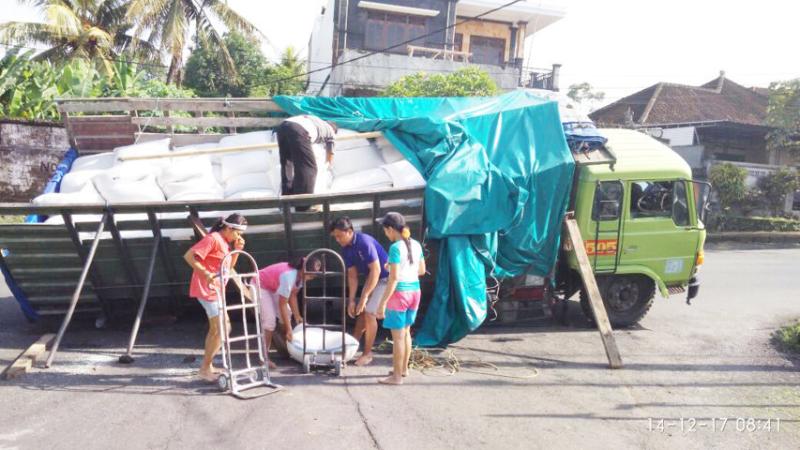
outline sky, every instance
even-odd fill
[[[727,78],[746,86],[766,86],[773,81],[800,77],[800,58],[796,57],[798,41],[797,20],[800,15],[800,2],[781,0],[762,0],[756,3],[713,0],[546,0],[528,0],[532,5],[553,6],[566,9],[566,17],[528,38],[525,52],[530,55],[529,66],[548,68],[554,63],[562,64],[561,86],[563,91],[572,83],[588,82],[605,94],[607,103],[659,82],[667,82],[697,85],[716,78],[723,69]],[[306,52],[314,19],[328,0],[228,0],[229,5],[254,23],[270,40],[263,48],[270,58],[276,58],[279,51],[289,45]],[[37,14],[33,7],[20,5],[16,0],[0,0],[0,5],[9,4],[2,20],[36,20]],[[507,0],[496,0],[499,5]]]

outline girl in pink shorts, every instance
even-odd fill
[[[399,213],[389,212],[380,222],[387,237],[392,243],[388,256],[389,274],[387,286],[378,308],[378,318],[383,318],[383,327],[391,331],[393,342],[393,370],[387,378],[378,381],[382,383],[396,385],[402,384],[402,378],[408,374],[408,366],[412,348],[411,344],[410,327],[416,318],[421,296],[419,277],[425,274],[426,268],[421,244],[410,237],[410,231],[403,216]]]
[[[304,322],[297,303],[297,295],[304,281],[313,278],[304,274],[304,268],[307,264],[314,271],[318,271],[322,263],[317,259],[306,262],[306,258],[296,258],[289,262],[278,263],[259,269],[261,326],[264,334],[265,355],[268,354],[273,334],[279,320],[284,328],[284,334],[287,343],[292,341],[292,327],[289,314],[291,312],[296,323]],[[270,368],[275,368],[275,364],[267,359]]]

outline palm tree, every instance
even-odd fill
[[[58,63],[74,58],[79,58],[99,61],[110,72],[113,60],[124,53],[132,54],[136,49],[141,57],[154,55],[154,48],[149,43],[128,35],[131,25],[127,22],[126,15],[129,0],[17,0],[22,4],[29,4],[38,8],[46,18],[46,22],[8,22],[0,25],[0,39],[22,45],[40,44],[48,48],[35,56],[39,60],[47,60]]]
[[[174,81],[180,84],[182,78],[183,56],[192,31],[206,46],[210,45],[219,49],[223,57],[226,69],[233,75],[237,72],[221,35],[212,24],[214,22],[222,24],[230,30],[237,31],[248,37],[260,34],[253,24],[230,8],[225,0],[130,0],[127,18],[137,24],[134,32],[136,36],[143,37],[147,35],[147,41],[152,45],[165,50],[170,55],[170,63],[167,78],[168,83]]]

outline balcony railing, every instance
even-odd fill
[[[521,67],[519,86],[526,88],[551,90],[558,91],[558,65],[554,65],[552,69],[535,68],[525,66]]]

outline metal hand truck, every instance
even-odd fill
[[[231,251],[223,260],[219,271],[220,287],[217,298],[220,312],[218,316],[220,333],[222,344],[221,349],[224,373],[219,376],[218,383],[220,389],[242,399],[258,398],[281,390],[282,386],[272,383],[270,378],[261,325],[260,308],[260,287],[257,263],[249,253],[239,250]],[[241,311],[241,319],[243,327],[243,334],[239,336],[230,336],[226,318],[231,311]],[[244,367],[235,369],[231,344],[244,341]],[[234,255],[241,255],[253,270],[246,273],[239,273],[228,267]],[[231,279],[239,287],[239,301],[231,305],[227,305],[226,285]],[[256,331],[251,334],[248,327],[247,310],[254,311]],[[258,365],[251,360],[251,340],[257,340],[257,345]],[[271,388],[252,395],[242,395],[243,391],[260,387]]]
[[[302,286],[303,300],[303,321],[302,325],[303,335],[303,369],[305,373],[310,373],[312,367],[326,366],[333,368],[337,376],[341,376],[342,372],[346,365],[346,300],[346,270],[344,262],[339,254],[329,249],[317,249],[308,254],[305,260],[303,269],[306,275],[321,277],[321,295],[317,296],[308,295],[308,282],[304,281]],[[308,350],[306,329],[310,327],[322,329],[322,349]],[[309,324],[307,310],[309,302],[321,302],[323,307],[323,315],[322,322],[318,324]],[[338,353],[335,349],[326,349],[326,335],[327,330],[341,330],[341,349]],[[329,324],[327,310],[328,302],[341,302],[341,324]],[[341,289],[338,296],[328,294],[329,287],[328,278],[341,276]],[[317,257],[323,262],[319,271],[309,270],[308,262],[313,261]],[[339,271],[330,271],[328,265],[328,257],[330,257],[340,269]]]

